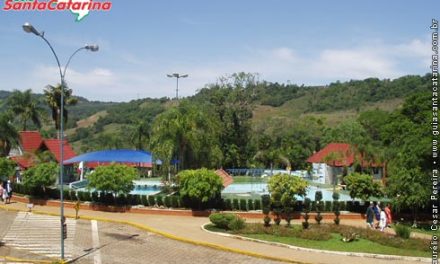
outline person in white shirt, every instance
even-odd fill
[[[383,207],[381,208],[379,224],[380,231],[382,231],[383,232],[385,227],[387,226],[387,217]]]

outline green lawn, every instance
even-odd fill
[[[409,256],[426,257],[430,257],[430,253],[421,251],[404,249],[396,248],[382,245],[378,243],[363,239],[348,243],[342,242],[340,234],[332,234],[332,238],[326,241],[319,241],[304,239],[293,237],[284,237],[265,234],[247,234],[243,236],[262,240],[276,242],[296,246],[316,249],[337,251],[370,253],[390,255]]]

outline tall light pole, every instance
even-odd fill
[[[179,78],[184,78],[188,77],[188,74],[184,74],[175,73],[171,74],[167,74],[167,77],[174,78],[176,78],[176,100],[178,100],[178,96],[179,82]]]
[[[24,31],[28,33],[32,33],[41,38],[45,41],[51,50],[56,60],[58,66],[61,82],[61,90],[59,116],[60,114],[60,128],[59,132],[60,148],[60,173],[59,177],[60,191],[60,209],[61,231],[61,259],[64,260],[64,223],[65,219],[64,214],[63,191],[63,180],[64,168],[63,164],[64,156],[64,136],[63,134],[64,126],[63,122],[64,98],[65,76],[67,68],[71,60],[75,54],[82,50],[87,50],[95,52],[99,50],[99,45],[86,45],[77,49],[69,58],[63,70],[62,69],[60,62],[56,53],[49,41],[44,37],[44,31],[38,32],[30,23],[26,23],[22,26]]]

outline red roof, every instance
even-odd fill
[[[47,139],[43,141],[45,142],[44,143],[48,149],[55,157],[58,162],[59,162],[61,158],[60,151],[60,140],[58,139]],[[63,161],[72,158],[76,156],[76,154],[73,150],[69,143],[65,139],[63,143],[64,152]]]
[[[34,152],[40,148],[43,141],[41,134],[37,131],[21,131],[20,134],[20,139],[22,146],[22,147],[25,152]]]
[[[227,172],[222,169],[219,169],[215,171],[216,174],[221,177],[223,181],[223,185],[225,188],[231,184],[232,184],[234,180],[233,179]]]
[[[336,167],[340,167],[351,166],[355,161],[354,149],[349,144],[345,143],[329,143],[326,147],[315,153],[307,159],[307,162],[312,163],[326,163],[329,165]],[[361,162],[362,167],[383,167],[383,164],[379,163],[372,162],[368,162],[362,159],[362,155],[358,153],[356,156]],[[331,159],[331,153],[335,153],[333,159]]]
[[[32,157],[16,156],[12,157],[11,156],[11,160],[15,161],[20,167],[26,169],[34,165],[34,162]]]
[[[333,166],[337,167],[350,166],[354,163],[354,157],[353,152],[349,144],[345,143],[329,143],[326,147],[315,153],[307,159],[307,162],[312,163],[326,163]],[[335,160],[327,160],[331,153],[335,153]]]

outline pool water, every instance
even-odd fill
[[[222,194],[242,194],[249,193],[264,194],[268,194],[268,188],[267,183],[234,183],[226,187],[222,192]],[[332,201],[333,190],[322,189],[315,186],[308,186],[307,193],[306,197],[314,201],[316,191],[320,190],[322,193],[323,201]],[[339,201],[351,201],[352,199],[348,194],[340,193]],[[303,197],[296,196],[297,200],[303,200]]]

